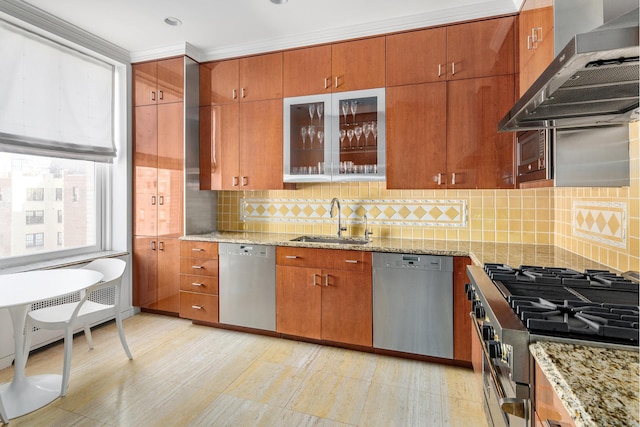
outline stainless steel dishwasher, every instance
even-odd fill
[[[372,263],[373,273],[373,344],[376,348],[453,359],[453,257],[387,253],[373,253]]]
[[[219,323],[272,331],[276,329],[276,305],[275,246],[219,243]]]

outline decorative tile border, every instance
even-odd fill
[[[359,200],[346,199],[340,200],[342,217],[348,223],[363,223],[362,217],[366,214],[369,224],[444,227],[467,227],[467,200],[421,200],[393,199]],[[302,223],[330,223],[336,221],[330,217],[329,209],[330,200],[322,199],[281,199],[259,198],[240,198],[241,221],[252,221]]]
[[[626,248],[626,233],[627,223],[626,219],[627,207],[627,203],[614,202],[574,201],[572,208],[572,226],[573,234],[587,239],[614,246],[620,248]]]

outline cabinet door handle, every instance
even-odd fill
[[[163,100],[163,91],[161,90],[157,92],[159,93],[158,94],[159,100]]]
[[[158,199],[159,205],[164,205],[164,196],[159,196]]]
[[[165,250],[164,249],[164,242],[160,241],[159,243],[158,241],[158,249],[161,251]]]
[[[155,101],[156,100],[155,95],[155,91],[151,91],[150,94],[150,99],[151,101]]]
[[[239,178],[236,176],[235,175],[232,179],[232,186],[235,187],[239,185]]]
[[[542,28],[540,27],[535,27],[537,28],[532,28],[532,41],[535,43],[541,42],[542,40]]]
[[[197,252],[204,252],[204,249],[200,248],[192,248],[192,251]]]
[[[339,76],[336,76],[335,79],[335,88],[338,88],[339,84]]]
[[[317,286],[317,279],[318,275],[319,274],[315,273],[313,275],[313,286]]]
[[[356,264],[360,261],[356,260],[352,260],[348,259],[344,261],[347,263]]]
[[[325,287],[328,287],[329,285],[329,274],[325,274],[324,277],[325,275]]]
[[[234,87],[234,89],[232,89],[232,99],[237,99],[237,91]]]
[[[438,64],[438,77],[441,77],[442,64]]]
[[[192,281],[192,286],[200,287],[204,287],[204,284],[203,283],[193,282]]]
[[[329,87],[329,82],[330,78],[326,78],[325,76],[324,81],[324,89],[328,89]]]
[[[455,62],[452,62],[452,75],[455,75]]]
[[[285,258],[288,259],[297,259],[298,257],[299,256],[291,255],[286,255]]]
[[[151,203],[152,207],[154,205],[156,205],[156,196],[151,196]]]
[[[194,305],[192,305],[191,308],[194,309],[198,310],[202,310],[203,308],[202,306]]]
[[[533,36],[529,35],[527,37],[527,48],[528,50],[532,50],[532,37]]]
[[[439,186],[443,184],[443,179],[442,181],[443,174],[441,173],[437,173],[439,174],[434,177],[434,180]]]
[[[243,88],[241,88],[241,96],[242,98],[246,98],[246,90],[243,86]]]
[[[205,267],[198,265],[192,265],[192,269],[202,269]]]
[[[150,244],[150,250],[155,251],[156,249],[156,243],[155,241],[151,241]]]
[[[248,184],[248,177],[244,176],[242,178],[242,186],[247,186]]]
[[[452,178],[451,183],[452,185],[456,185],[456,173],[452,173]]]

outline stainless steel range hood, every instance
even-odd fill
[[[627,123],[638,119],[639,92],[639,10],[635,9],[588,32],[576,35],[557,55],[553,61],[498,125],[498,130],[504,132],[530,129],[553,128],[578,128],[610,125]]]

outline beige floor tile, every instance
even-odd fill
[[[222,394],[208,406],[193,420],[187,425],[191,427],[203,426],[202,427],[220,426],[231,427],[258,427],[277,426],[278,415],[282,412],[282,408],[272,406],[224,394]]]
[[[305,370],[284,365],[261,361],[255,361],[223,392],[237,397],[284,408],[296,391],[301,385],[306,374]]]
[[[333,373],[321,371],[314,371],[307,377],[302,385],[287,407],[288,409],[349,424],[357,424],[371,383],[366,381],[337,375]]]
[[[378,359],[375,372],[372,380],[373,382],[425,391],[435,394],[441,394],[441,388],[442,378],[445,374],[446,367],[437,364],[420,361],[410,360],[392,357],[387,357],[383,356]]]
[[[319,351],[313,362],[309,368],[314,371],[321,371],[338,375],[370,382],[374,374],[379,356],[373,354],[332,347],[322,347]]]
[[[309,368],[317,358],[323,348],[319,345],[282,339],[274,342],[272,346],[260,356],[259,360],[300,368]]]
[[[442,401],[442,396],[424,391],[376,383],[372,383],[360,421],[358,425],[368,427],[379,426],[383,427],[392,426],[443,426]]]
[[[475,375],[472,370],[459,367],[448,366],[441,379],[441,395],[461,399],[469,400],[477,402],[481,402],[481,395],[479,392],[480,389]]]
[[[106,426],[102,422],[94,420],[78,414],[66,411],[55,406],[49,405],[31,413],[25,415],[21,417],[10,420],[9,427],[96,427]]]
[[[443,397],[443,413],[444,425],[452,427],[466,427],[470,426],[479,427],[486,427],[488,426],[484,412],[482,403],[476,401],[472,401],[447,397]]]
[[[275,426],[281,427],[285,427],[289,426],[294,427],[345,427],[352,426],[352,424],[347,424],[332,420],[330,420],[299,412],[284,409],[280,414],[277,419]]]

